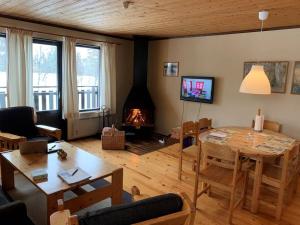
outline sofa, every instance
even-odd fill
[[[28,141],[41,140],[45,140],[48,142],[53,142],[59,140],[61,137],[61,130],[56,128],[51,127],[42,125],[35,125],[35,113],[33,107],[23,106],[20,107],[12,107],[0,109],[0,147],[7,149],[17,149],[20,142]]]
[[[190,200],[186,194],[182,193],[180,195],[171,193],[161,195],[140,200],[135,202],[117,205],[86,213],[85,215],[78,217],[75,215],[71,215],[69,210],[64,210],[63,205],[59,205],[58,212],[56,212],[50,216],[50,224],[53,225],[122,225],[162,225],[193,225],[194,221],[195,211]]]
[[[4,193],[0,185],[0,224],[3,225],[34,225],[30,219],[27,215],[27,211],[26,206],[23,202],[19,201],[11,201],[9,197]]]

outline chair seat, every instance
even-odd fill
[[[218,184],[215,186],[221,185],[225,187],[223,188],[230,190],[231,186],[232,188],[233,174],[233,170],[231,169],[222,168],[218,166],[213,165],[209,165],[208,167],[200,171],[200,179],[205,182],[214,186],[214,184]]]

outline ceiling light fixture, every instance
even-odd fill
[[[271,89],[270,82],[264,70],[263,65],[255,64],[257,65],[252,65],[250,72],[248,73],[242,82],[239,90],[241,93],[256,94],[260,94],[267,95],[271,94]],[[263,29],[263,24],[266,19],[267,19],[269,14],[268,11],[260,11],[258,17],[259,15],[259,19],[261,22],[261,28],[260,30],[262,33]]]

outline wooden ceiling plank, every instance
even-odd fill
[[[233,31],[240,31],[257,29],[260,25],[257,15],[258,11],[262,9],[270,10],[270,17],[265,24],[265,28],[271,28],[300,25],[300,5],[299,0],[253,0],[249,1],[231,0],[168,0],[161,1],[157,0],[133,0],[134,4],[130,5],[128,9],[123,8],[122,0],[34,0],[30,1],[22,0],[15,1],[11,0],[0,0],[0,14],[4,14],[12,16],[21,17],[30,20],[38,21],[76,28],[89,30],[95,32],[126,35],[145,34],[152,36],[160,36],[165,37],[191,35],[210,33],[221,33]]]

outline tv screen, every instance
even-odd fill
[[[214,88],[214,77],[191,76],[182,76],[181,81],[181,94],[180,98],[181,100],[198,102],[208,103],[212,104],[213,102]]]

